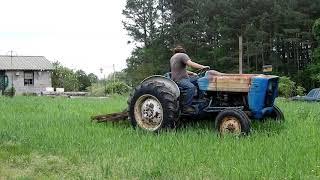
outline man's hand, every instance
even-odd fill
[[[187,71],[188,75],[193,76],[197,76],[197,74],[193,72],[189,71]]]
[[[202,70],[203,69],[207,69],[210,70],[210,66],[203,66]]]

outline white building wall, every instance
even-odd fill
[[[9,84],[8,87],[10,88],[12,85],[12,77],[13,79],[13,87],[15,88],[16,92],[17,95],[25,93],[35,93],[39,94],[43,91],[45,91],[46,87],[52,87],[51,78],[51,72],[49,71],[34,71],[34,83],[33,85],[25,86],[24,83],[24,71],[6,71],[6,75],[7,75],[9,80]]]

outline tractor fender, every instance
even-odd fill
[[[161,82],[159,83],[164,83],[166,87],[170,89],[174,95],[175,99],[179,99],[178,98],[180,95],[180,91],[178,86],[174,81],[170,79],[165,77],[165,76],[158,75],[154,75],[149,77],[148,77],[141,82],[141,84],[147,82],[152,81]]]

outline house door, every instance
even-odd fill
[[[5,91],[3,90],[7,87],[5,87],[6,85],[6,81],[7,79],[5,77],[5,71],[0,71],[0,92],[3,91]]]

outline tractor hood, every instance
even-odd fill
[[[249,92],[253,79],[267,79],[265,80],[274,79],[278,79],[278,76],[269,75],[257,74],[233,74],[215,75],[213,71],[210,71],[206,72],[205,77],[199,78],[198,82],[200,90],[207,91],[213,91],[234,92]]]

